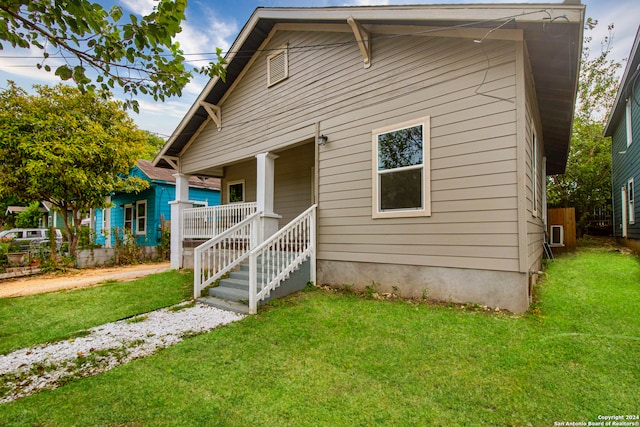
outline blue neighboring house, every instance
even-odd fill
[[[161,232],[161,219],[170,220],[171,212],[169,202],[175,200],[175,171],[164,168],[154,167],[150,161],[139,160],[137,166],[132,169],[131,175],[147,180],[150,184],[148,189],[138,193],[116,193],[109,196],[113,207],[106,209],[98,209],[95,214],[96,243],[107,247],[115,245],[114,231],[117,227],[121,234],[123,229],[128,229],[135,238],[137,243],[142,246],[156,246],[160,242]],[[216,178],[202,179],[192,176],[189,181],[189,200],[194,203],[194,207],[205,206],[214,206],[220,204],[220,180]]]
[[[620,83],[617,95],[604,132],[605,136],[612,136],[612,192],[613,214],[613,234],[616,238],[625,240],[628,245],[640,250],[640,212],[635,203],[635,177],[640,184],[640,56],[639,48],[640,38],[640,28],[639,26],[623,76]]]

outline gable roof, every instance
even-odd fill
[[[227,62],[225,80],[215,77],[210,80],[154,161],[154,165],[169,169],[209,116],[202,103],[218,105],[235,83],[277,24],[328,24],[348,26],[347,19],[351,17],[365,27],[369,25],[406,25],[448,28],[474,28],[486,31],[485,36],[498,29],[522,29],[529,56],[541,116],[543,136],[547,158],[547,173],[552,174],[564,172],[569,146],[578,79],[585,7],[577,0],[566,0],[561,4],[543,4],[491,5],[487,4],[335,7],[317,8],[257,8],[243,28],[225,57]]]
[[[152,181],[175,185],[176,179],[174,175],[176,173],[174,170],[161,167],[155,167],[151,161],[145,160],[138,160],[137,167],[144,175]],[[220,178],[200,178],[196,176],[191,176],[189,180],[189,187],[208,189],[211,190],[220,190]]]
[[[621,119],[624,114],[626,104],[626,100],[629,96],[640,74],[640,54],[639,50],[640,40],[640,26],[639,26],[635,37],[629,58],[623,75],[620,81],[617,94],[604,131],[604,136],[613,136],[617,124]]]

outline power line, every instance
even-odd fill
[[[492,29],[488,29],[488,34],[503,26],[519,17],[543,12],[551,16],[550,12],[546,9],[534,10],[500,18],[488,19],[465,23],[443,27],[434,28],[410,33],[371,37],[372,41],[415,36],[438,32],[445,30],[455,29],[495,22],[506,21],[497,27]],[[358,40],[351,40],[347,42],[313,44],[309,45],[289,46],[289,50],[306,51],[331,48],[357,44]],[[257,53],[269,52],[281,49],[279,48],[264,48],[262,49],[242,50],[222,52],[225,56],[232,54],[237,58],[243,58],[245,55],[252,56]],[[0,58],[13,59],[36,59],[41,60],[42,58],[29,55],[0,55]],[[214,56],[213,60],[218,57],[216,52],[201,52],[199,53],[182,53],[182,56]],[[69,59],[69,56],[60,56],[56,55],[47,57],[46,59]],[[208,59],[201,59],[185,60],[185,62],[208,61]],[[162,54],[158,56],[173,56],[170,54]],[[550,22],[553,21],[550,17]]]

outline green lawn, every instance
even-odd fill
[[[151,357],[135,361],[107,372],[0,406],[0,425],[81,426],[210,426],[334,426],[407,425],[426,426],[552,426],[556,423],[598,421],[598,415],[640,415],[640,265],[636,257],[609,251],[589,249],[559,259],[548,267],[548,279],[539,287],[540,301],[528,316],[517,316],[398,301],[381,301],[317,290],[275,303],[260,314],[200,336],[190,338]]]
[[[114,282],[91,288],[42,294],[25,297],[0,299],[0,354],[5,354],[13,350],[35,344],[54,341],[71,337],[83,330],[127,317],[175,304],[189,298],[192,294],[193,274],[171,271],[128,282]]]

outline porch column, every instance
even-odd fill
[[[107,208],[103,209],[103,214],[104,218],[103,219],[104,229],[102,230],[105,237],[105,248],[111,248],[112,246],[111,220],[111,196],[106,196],[105,200],[108,206]]]
[[[176,178],[176,189],[175,200],[169,203],[171,207],[171,231],[170,254],[170,269],[180,269],[183,264],[183,242],[182,211],[187,208],[191,207],[191,203],[188,202],[189,179],[190,175],[179,173],[174,175]]]
[[[262,213],[262,217],[263,228],[258,237],[260,243],[278,231],[278,220],[282,217],[273,212],[274,204],[274,181],[275,161],[279,156],[269,152],[256,155],[257,163],[257,192],[256,197],[257,211]]]

